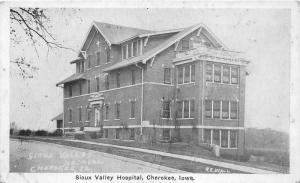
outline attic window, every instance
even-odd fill
[[[122,46],[122,58],[123,60],[126,59],[133,57],[134,57],[138,56],[142,54],[142,40],[137,40],[130,42],[127,44]]]
[[[137,41],[134,41],[133,44],[133,55],[134,57],[137,56]]]
[[[189,44],[189,40],[188,39],[184,39],[183,41],[182,39],[182,50],[188,50],[190,48]]]
[[[125,59],[127,58],[127,45],[123,45],[125,46],[122,46],[122,58]]]

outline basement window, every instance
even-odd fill
[[[211,144],[211,130],[209,129],[205,129],[204,132],[204,142],[208,144]]]
[[[227,148],[228,146],[228,130],[221,130],[221,147],[223,147]]]
[[[163,129],[163,140],[170,140],[170,134],[171,136],[170,132],[170,129]]]
[[[230,148],[234,148],[237,147],[237,131],[233,130],[230,130]]]

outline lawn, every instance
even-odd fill
[[[288,167],[284,166],[280,166],[264,162],[241,162],[229,160],[222,158],[218,158],[214,156],[208,149],[203,147],[191,144],[181,143],[158,143],[154,144],[146,143],[139,143],[135,141],[125,141],[109,139],[86,139],[84,140],[95,142],[124,146],[129,147],[135,147],[139,148],[155,150],[177,154],[192,156],[220,161],[259,168],[278,172],[283,173],[288,173]],[[149,162],[166,166],[178,169],[195,173],[206,173],[205,167],[213,167],[206,165],[184,160],[177,159],[150,154],[138,152],[130,150],[126,150],[122,149],[103,146],[95,146],[90,144],[86,144],[77,142],[62,141],[60,137],[53,140],[45,137],[38,140],[49,142],[65,145],[89,149],[108,153]],[[237,173],[237,171],[229,170],[232,172]]]

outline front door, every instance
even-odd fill
[[[99,126],[100,122],[100,112],[99,108],[95,108],[95,127],[98,126]]]

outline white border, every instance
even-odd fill
[[[21,182],[25,181],[32,182],[60,182],[65,181],[75,182],[73,174],[46,174],[42,173],[32,174],[24,174],[8,173],[8,141],[2,139],[8,139],[9,119],[9,62],[8,64],[9,56],[8,46],[9,40],[9,26],[7,26],[9,22],[8,6],[16,6],[33,7],[37,6],[44,7],[76,7],[87,8],[92,6],[95,8],[105,7],[110,8],[158,8],[156,7],[165,8],[196,8],[194,7],[203,8],[275,8],[273,9],[290,8],[292,11],[292,36],[293,44],[291,44],[291,86],[290,91],[291,95],[290,100],[291,113],[290,126],[290,141],[291,159],[290,174],[286,175],[215,175],[197,174],[192,176],[196,177],[198,182],[202,181],[209,182],[223,182],[227,180],[232,183],[239,182],[295,182],[300,180],[299,170],[300,162],[300,147],[299,149],[300,129],[299,121],[300,115],[299,111],[300,101],[300,74],[299,70],[300,66],[299,59],[300,61],[299,50],[300,46],[299,41],[299,33],[300,29],[299,22],[299,3],[295,2],[236,2],[209,2],[185,1],[187,2],[177,1],[153,1],[142,0],[138,1],[101,1],[92,3],[75,1],[71,2],[66,1],[56,2],[44,2],[40,1],[26,2],[17,1],[1,3],[0,6],[1,27],[0,32],[0,50],[0,82],[1,86],[0,95],[1,106],[0,110],[1,120],[0,124],[1,136],[0,146],[1,150],[0,163],[1,174],[4,173],[5,177],[8,182]],[[5,68],[5,71],[1,69]]]

